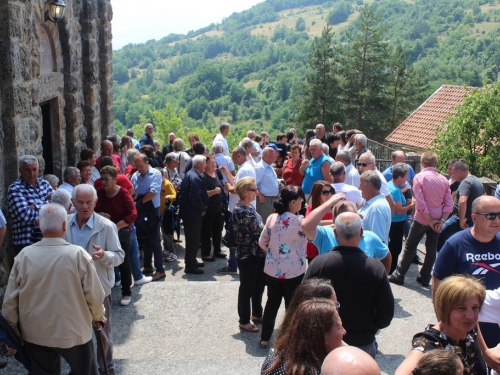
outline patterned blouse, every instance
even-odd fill
[[[239,261],[245,259],[251,256],[264,257],[265,254],[259,246],[259,237],[263,227],[261,216],[257,212],[252,206],[248,207],[243,204],[238,202],[235,206],[232,215],[232,226],[235,243],[237,244],[236,257]]]
[[[464,375],[486,375],[486,365],[483,358],[476,341],[476,334],[475,330],[470,331],[465,339],[455,342],[443,333],[433,328],[433,324],[426,327],[424,332],[417,333],[413,338],[412,345],[413,349],[421,351],[425,353],[433,349],[442,348],[454,351],[455,347],[459,347],[462,352],[460,357],[464,366]]]
[[[275,349],[271,349],[263,364],[261,368],[261,374],[272,375],[285,375],[287,374],[284,361],[281,362],[273,371],[269,372],[267,371],[273,366],[274,362],[278,360],[278,355]],[[314,366],[312,373],[310,370],[306,371],[306,375],[321,375],[320,367]]]
[[[263,231],[260,236],[259,244],[267,253],[265,263],[264,272],[268,275],[280,279],[289,279],[297,277],[304,274],[306,270],[306,251],[307,239],[300,225],[305,217],[286,212],[281,215],[276,213],[269,216]]]

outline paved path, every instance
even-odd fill
[[[178,248],[179,261],[166,264],[167,277],[164,281],[133,287],[133,302],[127,307],[119,307],[120,293],[119,288],[114,288],[112,319],[117,374],[154,374],[169,375],[180,374],[255,375],[260,374],[260,367],[268,351],[259,347],[260,334],[243,332],[238,328],[237,297],[239,282],[239,276],[219,275],[214,271],[225,264],[225,260],[220,259],[212,263],[206,263],[204,275],[184,275],[183,251],[182,244]],[[391,325],[378,334],[379,350],[377,360],[384,374],[392,374],[408,353],[413,334],[424,329],[428,323],[435,323],[429,288],[423,288],[416,281],[417,267],[412,265],[404,287],[392,285],[396,302],[395,317]],[[11,357],[8,367],[0,372],[7,374],[26,374]],[[277,321],[281,320],[283,307]],[[63,373],[69,372],[65,365]]]

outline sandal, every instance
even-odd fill
[[[267,341],[260,341],[259,345],[260,345],[261,348],[266,349],[268,346],[269,342]]]
[[[254,325],[254,324],[250,322],[251,323],[243,324],[239,323],[239,328],[240,328],[249,332],[250,332],[254,333],[259,332],[259,328]]]

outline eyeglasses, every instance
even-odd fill
[[[107,182],[114,179],[113,177],[109,177],[103,178],[101,176],[101,181],[106,182]]]
[[[340,303],[337,301],[336,302],[336,306],[338,312],[340,308]]]
[[[476,212],[473,214],[480,215],[485,215],[485,218],[488,220],[495,220],[495,218],[499,218],[500,220],[500,212],[498,213],[480,213]]]
[[[362,163],[358,162],[357,164],[358,168],[360,166],[366,167],[368,165],[373,164],[375,163]]]
[[[256,188],[254,189],[248,189],[248,191],[251,191],[256,192],[259,190]]]
[[[322,190],[321,193],[323,196],[327,196],[335,194],[335,190],[331,189],[327,190]]]

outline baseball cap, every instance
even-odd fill
[[[281,151],[283,150],[279,148],[275,145],[277,144],[271,143],[266,146],[269,147],[276,151]]]

